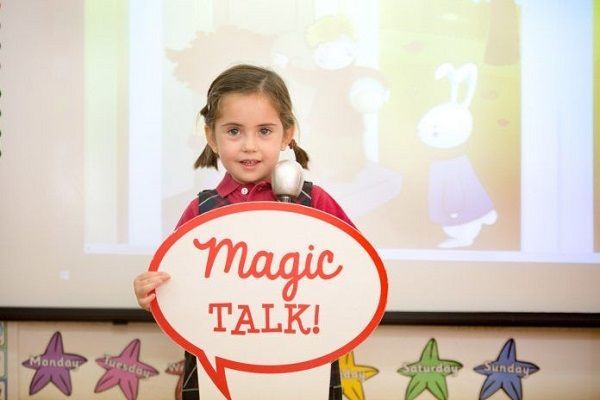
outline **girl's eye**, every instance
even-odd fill
[[[238,128],[232,128],[227,131],[227,132],[229,135],[234,136],[238,135],[240,132]]]
[[[271,129],[267,128],[261,128],[260,131],[261,134],[264,135],[269,135],[272,131]]]

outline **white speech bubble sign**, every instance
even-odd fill
[[[388,288],[384,266],[376,251],[357,230],[338,218],[319,210],[295,204],[271,202],[253,202],[228,205],[197,216],[172,233],[158,249],[148,270],[169,272],[171,279],[158,288],[151,309],[157,323],[169,337],[189,352],[196,355],[209,376],[224,395],[230,399],[224,369],[266,373],[279,373],[305,370],[329,363],[347,353],[364,341],[377,326],[384,314]]]

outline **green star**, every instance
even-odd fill
[[[402,375],[411,377],[405,396],[406,400],[412,400],[419,396],[426,389],[439,400],[448,400],[448,391],[446,381],[446,376],[453,374],[454,375],[462,368],[462,364],[456,361],[450,360],[440,360],[438,354],[437,344],[435,339],[431,339],[425,347],[418,362],[403,365],[397,372]]]

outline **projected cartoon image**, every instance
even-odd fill
[[[351,215],[360,216],[376,208],[400,193],[402,179],[400,174],[379,164],[378,138],[380,133],[378,126],[378,114],[389,98],[390,92],[383,74],[377,68],[358,64],[358,55],[361,50],[357,41],[356,29],[346,16],[338,15],[319,18],[307,27],[305,35],[306,44],[310,49],[310,59],[303,59],[293,62],[284,54],[279,52],[275,54],[274,61],[281,69],[285,77],[311,92],[308,115],[300,122],[303,141],[309,149],[314,161],[311,166],[316,180],[329,189]],[[373,196],[366,200],[363,194],[367,191],[376,191],[379,196]]]
[[[357,64],[357,57],[361,50],[358,45],[354,26],[344,15],[321,17],[307,26],[301,37],[301,47],[307,51],[299,53],[295,42],[289,43],[285,34],[259,33],[232,26],[222,26],[211,32],[197,32],[187,46],[181,50],[167,49],[166,54],[174,65],[172,74],[177,81],[193,91],[200,99],[204,96],[210,80],[234,61],[268,65],[279,70],[286,80],[300,89],[291,95],[306,105],[306,114],[299,122],[299,140],[308,149],[312,159],[310,168],[315,180],[330,190],[338,201],[353,215],[362,215],[399,194],[401,185],[400,173],[384,167],[378,163],[378,113],[391,95],[383,74],[375,68]],[[170,213],[178,212],[182,205],[195,195],[199,187],[210,186],[216,174],[210,170],[195,173],[194,186],[185,191],[166,197],[163,202],[163,211],[170,220],[176,221],[178,216]],[[188,145],[196,150],[202,147],[202,120],[198,124],[198,134],[189,136]],[[240,44],[240,52],[231,53],[222,51],[234,42]],[[363,194],[368,190],[378,193],[366,202]],[[166,234],[173,228],[171,224],[162,228]]]
[[[169,61],[173,63],[172,73],[176,80],[200,96],[205,96],[211,82],[216,76],[231,65],[234,61],[251,63],[266,64],[270,62],[272,49],[276,36],[272,34],[259,33],[229,25],[225,25],[209,32],[197,31],[183,49],[166,48],[165,53]],[[236,43],[235,48],[231,47],[231,43]]]
[[[483,224],[490,225],[497,221],[497,213],[491,200],[476,174],[467,156],[462,155],[458,157],[432,161],[429,172],[429,191],[428,195],[429,213],[432,222],[439,224],[449,237],[437,246],[444,248],[462,247],[471,245],[481,230]],[[435,148],[443,149],[454,148],[466,142],[472,134],[473,126],[473,118],[470,107],[476,87],[478,71],[476,65],[469,63],[456,69],[450,64],[446,63],[439,66],[435,72],[435,79],[448,78],[451,86],[450,101],[431,108],[420,120],[417,129],[419,138],[426,144]],[[459,86],[464,82],[467,86],[465,98],[459,101]]]
[[[203,120],[195,117],[205,101],[207,86],[217,73],[233,64],[243,62],[267,66],[277,71],[288,84],[298,122],[297,140],[312,156],[305,178],[327,188],[369,240],[390,260],[421,259],[508,260],[589,262],[600,242],[591,193],[599,194],[594,154],[588,152],[598,134],[566,104],[561,90],[578,91],[573,86],[553,87],[566,72],[534,61],[546,57],[535,33],[536,14],[522,12],[533,3],[508,0],[451,2],[427,0],[416,6],[401,2],[347,4],[317,1],[311,6],[288,7],[282,2],[265,2],[259,13],[250,1],[210,2],[212,7],[191,12],[167,4],[154,18],[163,24],[163,36],[150,38],[146,15],[123,14],[116,27],[130,33],[127,44],[116,41],[123,51],[112,52],[97,46],[103,30],[86,34],[86,44],[97,57],[88,59],[86,121],[85,182],[95,182],[85,187],[85,252],[105,254],[147,254],[172,230],[184,207],[202,189],[216,186],[223,171],[197,171],[191,165],[204,145]],[[558,109],[567,119],[561,126],[548,114]],[[590,88],[591,77],[580,74],[577,88]],[[538,105],[551,96],[553,107],[542,110]],[[588,51],[572,55],[585,63]],[[567,51],[570,40],[556,33]],[[281,155],[292,159],[290,150]]]
[[[518,63],[520,58],[519,33],[519,13],[517,4],[521,5],[521,1],[515,0],[488,0],[490,9],[490,25],[486,47],[485,58],[486,63],[492,65],[509,65]],[[472,0],[477,4],[480,0]]]
[[[146,252],[172,230],[184,206],[203,188],[216,186],[223,171],[194,171],[191,165],[204,145],[203,120],[194,118],[204,103],[209,83],[218,73],[234,63],[248,63],[271,67],[283,76],[289,86],[298,120],[297,140],[312,156],[306,178],[326,188],[378,248],[433,250],[437,248],[470,248],[480,250],[517,250],[519,245],[519,152],[519,49],[506,49],[489,35],[496,37],[503,28],[496,24],[493,32],[478,28],[481,22],[500,18],[514,21],[514,15],[487,5],[467,2],[447,7],[434,0],[427,7],[417,8],[387,4],[378,9],[364,4],[359,15],[346,8],[289,10],[278,5],[280,16],[275,24],[267,24],[241,2],[234,9],[216,5],[201,22],[183,17],[178,9],[169,9],[164,21],[165,35],[153,55],[141,50],[154,43],[142,35],[133,36],[129,47],[138,65],[162,71],[162,82],[155,86],[131,84],[132,91],[125,94],[134,108],[147,101],[155,105],[158,123],[149,125],[140,118],[131,118],[123,139],[118,131],[103,147],[88,147],[90,159],[105,159],[119,179],[103,173],[106,188],[90,191],[86,201],[86,250],[92,252]],[[447,97],[447,87],[432,79],[432,70],[451,59],[459,69],[443,76],[459,80],[461,63],[474,63],[475,75],[465,76],[460,88],[472,85],[473,90],[450,112],[450,107],[434,108]],[[415,135],[415,129],[430,130],[434,118],[444,118],[443,110],[452,115],[467,114],[476,119],[455,132],[455,145],[448,147]],[[501,159],[506,163],[501,180],[492,167]],[[89,132],[90,143],[105,138],[105,131]],[[446,48],[460,48],[461,56],[448,58]],[[128,146],[112,153],[108,150],[127,139]],[[131,115],[147,115],[147,109],[131,109]],[[110,210],[110,219],[97,212],[101,206]],[[121,77],[134,82],[139,73]],[[430,32],[426,27],[441,24],[439,29]],[[120,54],[111,62],[120,66]],[[494,229],[482,229],[487,224],[495,224]],[[448,34],[454,31],[461,32],[459,37]],[[90,108],[90,116],[101,108]],[[117,154],[114,160],[103,155]],[[92,179],[100,168],[89,173]],[[518,35],[513,23],[510,31]],[[490,154],[489,148],[502,150]],[[128,100],[120,97],[117,105]]]
[[[356,60],[358,49],[353,26],[348,19],[342,16],[329,16],[317,20],[307,28],[305,40],[312,51],[312,68],[305,68],[293,63],[289,64],[286,55],[279,53],[275,55],[275,62],[285,69],[284,72],[289,78],[313,89],[312,103],[306,121],[307,138],[313,145],[308,147],[317,152],[327,151],[327,157],[315,156],[316,162],[324,164],[319,166],[319,173],[350,178],[364,166],[367,157],[365,153],[363,136],[369,128],[363,117],[369,113],[377,113],[389,97],[389,90],[385,85],[383,75],[375,68],[357,65]],[[324,137],[342,151],[330,152],[331,147],[320,142]],[[353,165],[349,167],[339,168],[340,163],[347,164],[347,157],[352,157]]]

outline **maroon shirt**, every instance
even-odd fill
[[[252,201],[278,201],[272,192],[270,182],[261,182],[254,184],[242,184],[234,180],[228,172],[216,188],[217,193],[231,203],[238,203]],[[337,202],[323,189],[316,185],[313,185],[311,194],[312,200],[312,207],[320,210],[337,217],[352,226],[354,225]],[[199,214],[199,201],[197,197],[188,204],[177,225],[177,228]]]

